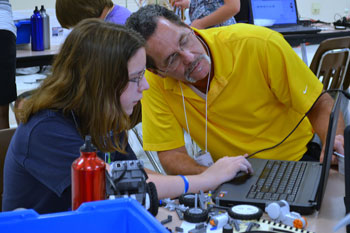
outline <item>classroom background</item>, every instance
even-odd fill
[[[350,18],[350,0],[337,0],[333,1],[327,0],[297,0],[297,5],[299,14],[299,18],[307,20],[311,19],[331,23],[345,16]],[[50,18],[50,30],[54,28],[59,31],[54,37],[51,30],[51,46],[59,45],[64,41],[65,37],[69,34],[69,30],[62,29],[55,16],[55,4],[56,0],[10,0],[14,15],[14,19],[17,20],[26,18],[28,19],[33,13],[34,7],[44,5]],[[45,78],[50,71],[48,68],[46,72],[38,72],[39,67],[32,67],[34,68],[17,69],[16,81],[18,94],[36,88],[41,83],[37,81]],[[137,156],[141,159],[145,157],[145,153],[142,148],[135,135],[131,131],[129,141]],[[125,7],[133,12],[138,9],[137,0],[111,0],[117,4]],[[307,45],[307,59],[310,63],[318,45]],[[188,151],[193,151],[195,147],[188,135],[185,135],[186,146]],[[18,127],[13,113],[10,109],[9,117],[10,119],[10,127]],[[301,51],[300,47],[293,48],[298,55],[301,56]],[[151,163],[145,159],[146,167],[152,169]],[[138,132],[142,132],[140,124],[137,126]],[[25,46],[30,46],[30,44],[26,44]]]
[[[299,13],[302,18],[310,18],[327,22],[331,22],[335,21],[335,17],[341,17],[345,15],[349,15],[350,0],[337,0],[333,1],[327,0],[297,0],[298,9]],[[14,11],[20,11],[32,13],[35,5],[44,5],[50,12],[53,11],[54,13],[55,4],[55,0],[10,0],[10,2]],[[136,0],[113,0],[114,3],[127,7],[131,12],[137,10]]]

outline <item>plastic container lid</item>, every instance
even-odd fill
[[[169,231],[143,207],[140,203],[133,199],[129,198],[121,198],[113,200],[107,200],[84,203],[75,211],[71,211],[49,214],[40,215],[32,209],[4,212],[0,213],[0,232],[13,233],[33,232],[38,233],[45,233],[82,232],[86,233],[113,232],[148,232],[160,232],[169,233]]]

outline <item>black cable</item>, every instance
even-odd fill
[[[345,90],[339,89],[330,89],[324,92],[340,92],[348,99],[350,99],[350,93],[346,92]]]
[[[106,177],[110,184],[111,184],[112,188],[114,191],[115,193],[117,190],[117,188],[114,183],[113,180],[109,174],[109,173],[106,168],[105,173]]]
[[[145,170],[144,169],[144,168],[141,163],[138,163],[138,167],[144,175],[145,176],[145,180],[149,179],[148,178],[148,176]]]
[[[124,169],[121,175],[116,179],[115,179],[114,183],[115,182],[116,185],[124,176],[127,170],[127,165],[128,164],[124,163]]]
[[[312,24],[321,23],[319,24],[331,25],[332,23],[319,20],[315,20],[317,21],[313,21]]]
[[[297,128],[301,123],[307,115],[308,115],[315,105],[315,104],[323,94],[330,92],[341,92],[346,98],[350,99],[350,94],[345,91],[346,90],[338,89],[330,89],[321,93],[316,100],[312,106],[304,115],[301,119],[289,134],[281,141],[275,145],[270,147],[259,150],[253,153],[248,155],[246,158],[248,158],[257,154],[261,152],[276,148],[278,146],[284,142]]]

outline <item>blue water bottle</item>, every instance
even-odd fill
[[[38,11],[38,7],[36,5],[34,12],[34,13],[31,17],[31,24],[32,28],[31,33],[31,40],[32,50],[35,51],[42,51],[44,50],[44,46],[43,27],[43,20],[39,10]]]

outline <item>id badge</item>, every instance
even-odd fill
[[[209,167],[210,166],[215,163],[213,161],[213,160],[210,153],[208,152],[206,152],[201,150],[194,156],[194,160],[199,164],[203,166]]]

